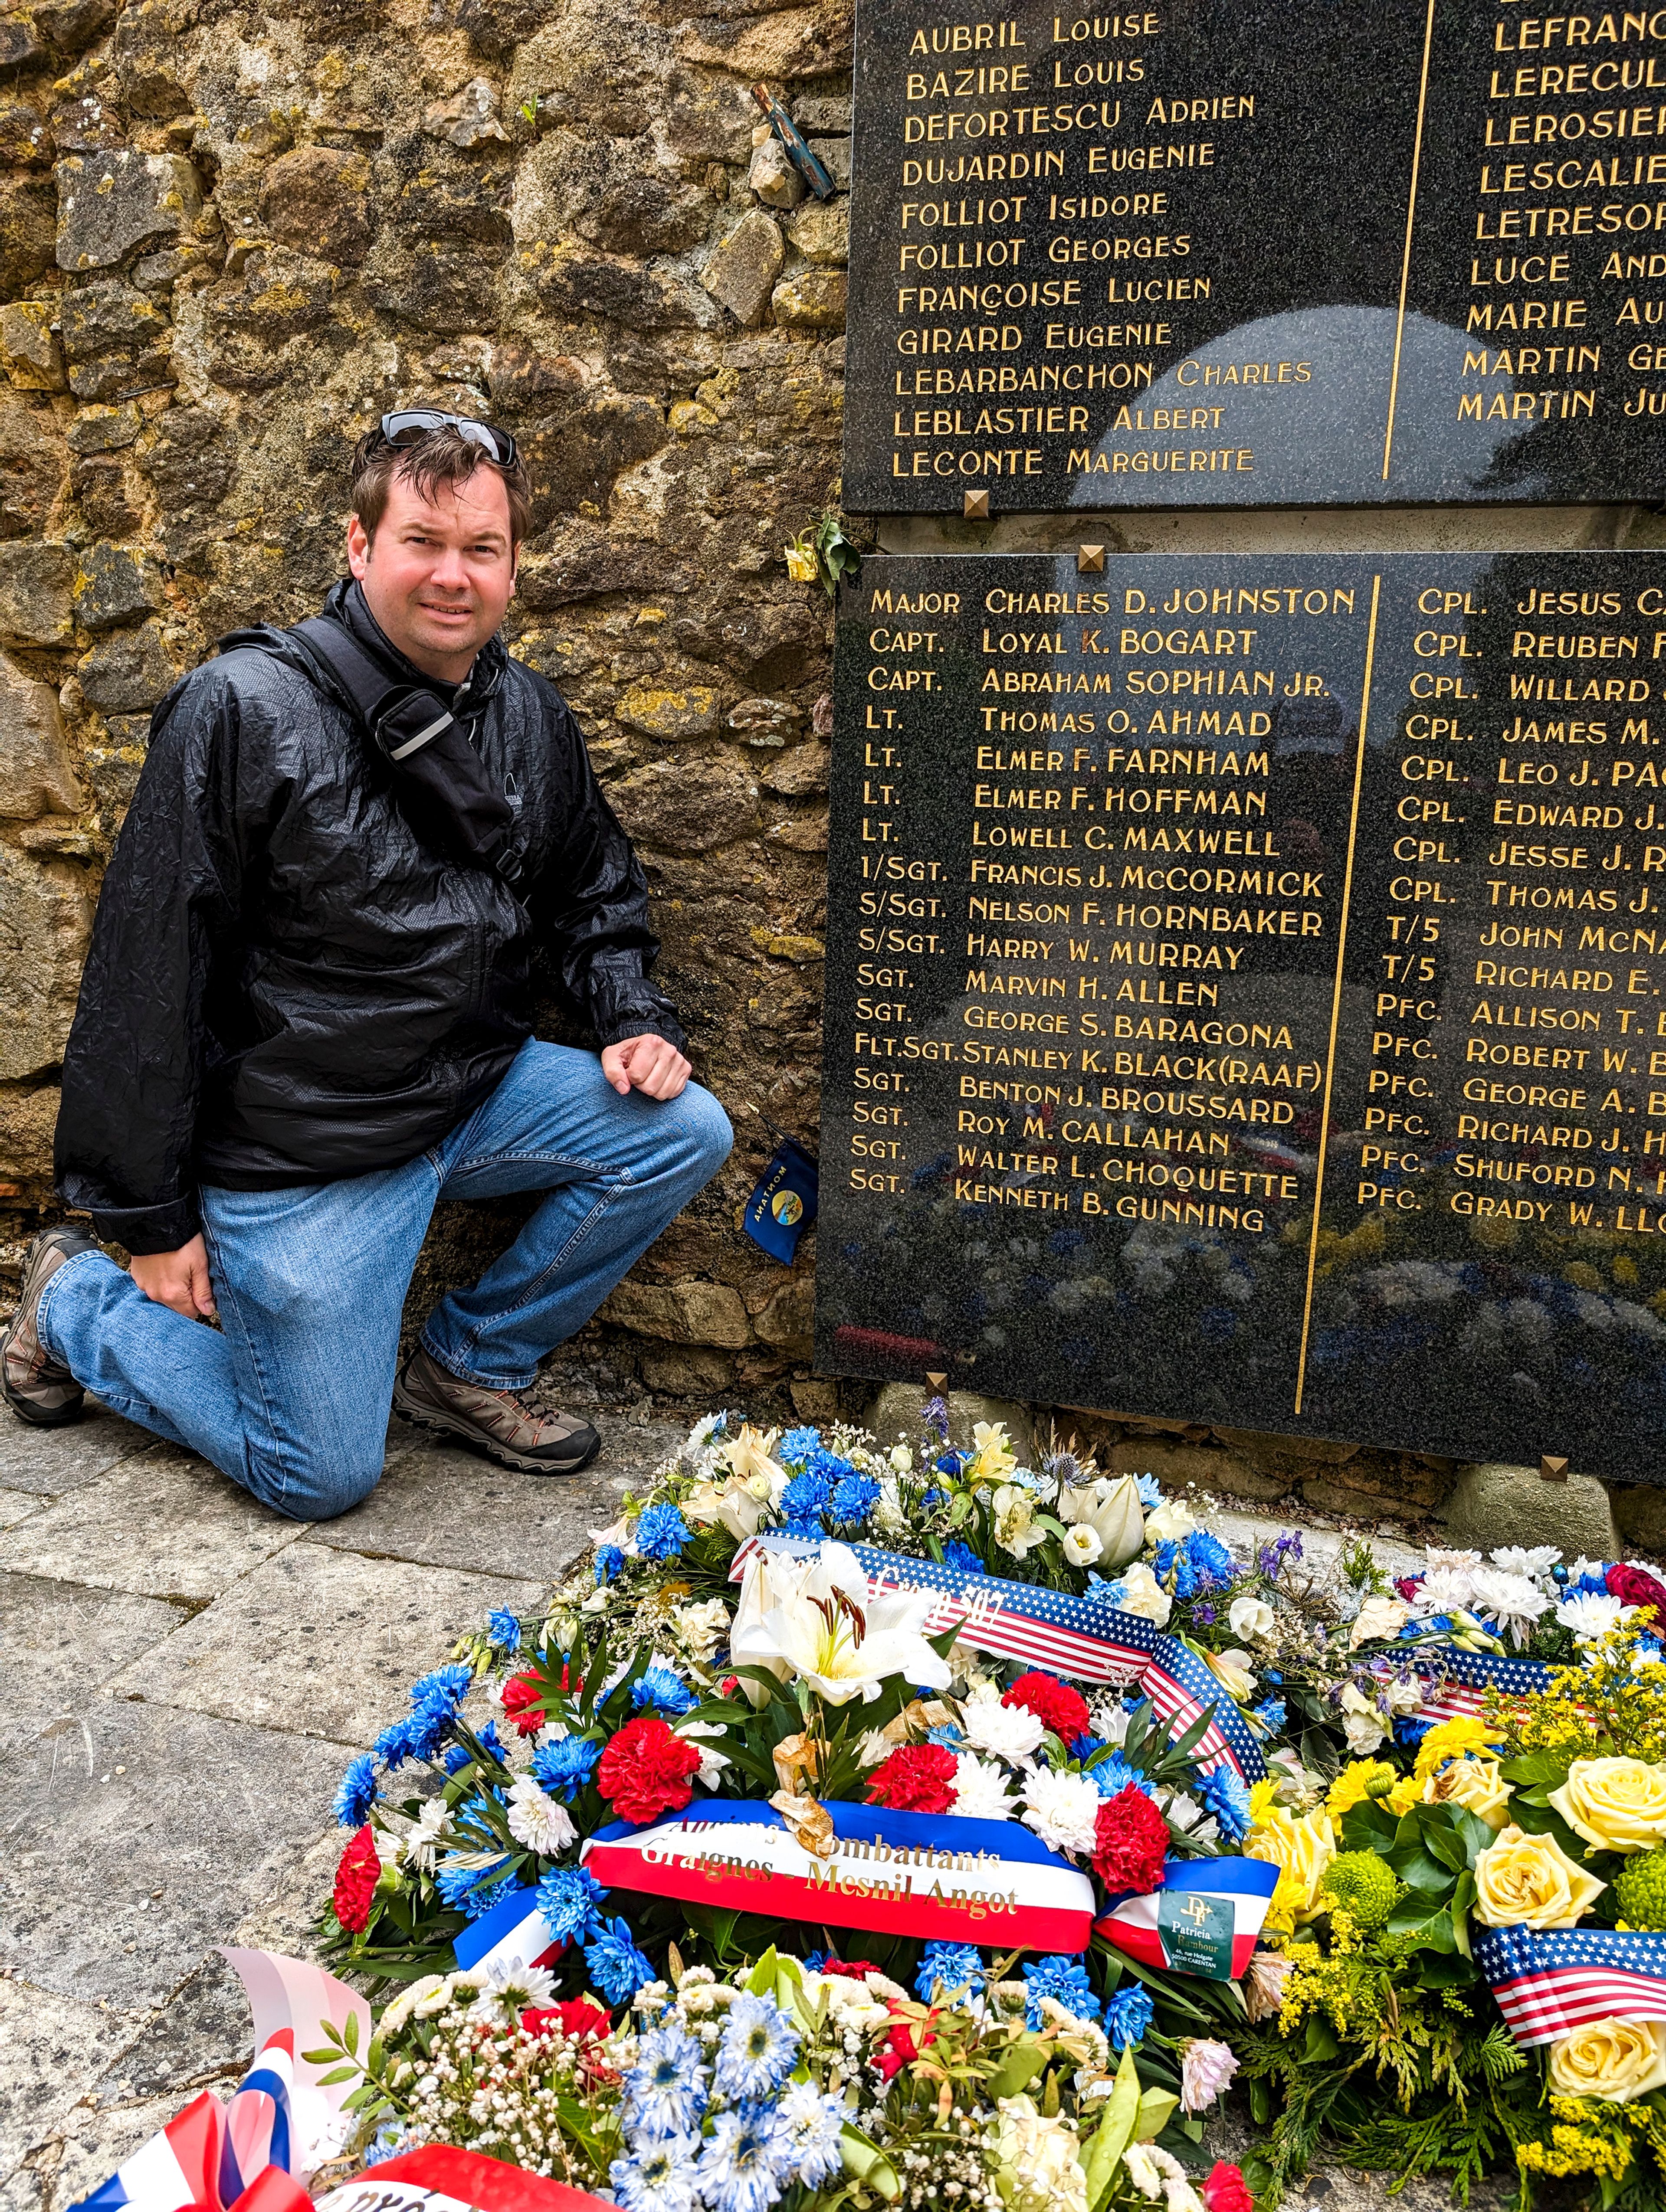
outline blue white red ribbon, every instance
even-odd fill
[[[464,1928],[453,1940],[453,1952],[459,1969],[471,1972],[515,1966],[540,1966],[549,1964],[565,1947],[565,1941],[551,1929],[538,1908],[535,1887],[517,1884],[489,1911]]]
[[[583,1845],[582,1861],[602,1886],[685,1901],[708,1903],[776,1918],[915,1937],[1066,1953],[1085,1950],[1091,1929],[1095,1896],[1090,1878],[1018,1822],[917,1814],[836,1802],[824,1805],[834,1828],[831,1851],[824,1858],[801,1846],[774,1807],[761,1802],[708,1799],[642,1827],[617,1822],[599,1831]]]
[[[1475,1959],[1517,2042],[1525,2047],[1547,2043],[1588,2022],[1606,2018],[1666,2021],[1666,1935],[1601,1929],[1541,1932],[1516,1926],[1477,1931],[1473,1946]]]
[[[310,2212],[306,2179],[342,2148],[353,2121],[341,2108],[354,2083],[324,2085],[320,2076],[332,2067],[313,2064],[296,2048],[320,2046],[325,2020],[344,2029],[349,2019],[357,2019],[360,2051],[368,2050],[371,2032],[368,2007],[355,1991],[313,1966],[268,1953],[228,1949],[224,1954],[243,1981],[254,2017],[257,2057],[227,2104],[206,2091],[146,2142],[72,2212]]]
[[[448,2147],[431,2146],[386,2160],[362,2179],[333,2191],[319,2200],[316,2212],[603,2212],[603,2199],[489,2156]]]
[[[1212,1717],[1192,1756],[1200,1771],[1226,1763],[1247,1784],[1263,1779],[1267,1771],[1255,1735],[1225,1687],[1188,1646],[1145,1618],[1116,1609],[1100,1600],[999,1577],[859,1543],[849,1547],[867,1575],[871,1598],[887,1589],[928,1589],[935,1597],[922,1632],[934,1636],[952,1626],[969,1646],[1031,1666],[1049,1668],[1083,1683],[1137,1686],[1171,1735],[1181,1734],[1207,1710]],[[751,1558],[758,1552],[806,1559],[819,1551],[819,1544],[769,1534],[743,1541],[731,1570],[731,1580],[741,1581]]]
[[[1250,1858],[1224,1856],[1187,1860],[1167,1859],[1160,1887],[1146,1894],[1131,1893],[1114,1900],[1095,1924],[1095,1932],[1132,1959],[1155,1970],[1195,1973],[1201,1969],[1184,1961],[1189,1900],[1203,1901],[1196,1914],[1197,1929],[1206,1939],[1212,1923],[1230,1947],[1230,1979],[1240,1978],[1248,1966],[1280,1876],[1277,1865]],[[1213,1973],[1205,1978],[1229,1978],[1225,1973]]]
[[[1439,1722],[1481,1715],[1488,1689],[1496,1688],[1505,1695],[1527,1695],[1548,1688],[1552,1670],[1546,1663],[1525,1658],[1473,1652],[1446,1644],[1413,1646],[1413,1656],[1422,1658],[1438,1656],[1446,1669],[1445,1681],[1427,1694],[1416,1717],[1420,1721]]]

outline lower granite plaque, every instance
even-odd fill
[[[1028,1398],[1514,1462],[1554,1453],[1606,1478],[1666,1479],[1666,556],[1653,554],[1116,556],[1106,574],[1079,574],[1074,556],[871,559],[840,603],[817,1322],[822,1370],[884,1378],[943,1370],[959,1384]]]

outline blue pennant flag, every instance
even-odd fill
[[[789,1267],[794,1259],[799,1237],[817,1216],[818,1195],[818,1175],[816,1163],[795,1139],[785,1138],[769,1160],[747,1202],[743,1222],[745,1231],[769,1256]]]

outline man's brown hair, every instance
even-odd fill
[[[508,504],[512,546],[519,546],[527,534],[531,520],[532,487],[529,471],[519,455],[508,468],[492,460],[483,449],[448,424],[399,444],[391,443],[376,426],[364,434],[355,447],[351,468],[350,507],[370,539],[386,514],[391,486],[396,478],[407,483],[418,496],[432,503],[442,488],[464,484],[481,468],[496,471],[504,483]]]

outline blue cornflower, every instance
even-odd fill
[[[442,1756],[443,1768],[447,1776],[453,1777],[473,1762],[473,1753],[459,1741],[447,1748]]]
[[[668,1502],[648,1506],[638,1518],[634,1533],[637,1552],[642,1558],[655,1561],[664,1561],[678,1555],[690,1540],[692,1533],[678,1508]]]
[[[1113,2047],[1119,2051],[1141,2040],[1152,2018],[1153,2004],[1150,1992],[1140,1984],[1131,1984],[1116,1990],[1106,2002],[1103,2023],[1106,2034]]]
[[[496,1900],[494,1893],[510,1871],[507,1859],[502,1857],[483,1867],[460,1863],[457,1856],[441,1860],[435,1875],[435,1884],[445,1904],[452,1909],[461,1909],[471,1919],[480,1917]]]
[[[879,1497],[881,1486],[878,1480],[867,1475],[854,1472],[837,1482],[832,1490],[830,1510],[832,1521],[839,1527],[857,1527],[865,1522]]]
[[[810,1425],[787,1431],[780,1439],[777,1454],[779,1463],[784,1468],[797,1468],[807,1462],[821,1448],[819,1431]]]
[[[1043,1998],[1050,1996],[1076,2017],[1089,2021],[1100,2018],[1102,2002],[1093,1990],[1079,1959],[1058,1954],[1025,1965],[1022,1970],[1027,1987],[1025,2026],[1037,2031],[1046,2025],[1040,2004]]]
[[[460,1707],[472,1682],[472,1670],[464,1663],[453,1663],[438,1668],[411,1686],[410,1698],[413,1711],[427,1709],[441,1711],[450,1718]]]
[[[957,1992],[962,1998],[982,1990],[984,1975],[983,1961],[977,1946],[936,1941],[926,1944],[914,1984],[917,1996],[927,2004],[936,2001],[939,1993],[945,1998]]]
[[[683,2027],[670,2024],[644,2034],[638,2046],[637,2063],[623,2079],[625,2096],[624,2126],[633,2139],[657,2140],[696,2132],[708,2100],[708,2081],[700,2043]]]
[[[952,1479],[958,1478],[964,1470],[968,1455],[954,1450],[947,1450],[939,1455],[934,1462],[935,1471]]]
[[[752,2106],[721,2112],[705,2144],[699,2167],[700,2187],[706,2203],[723,2205],[726,2212],[763,2212],[778,2199],[788,2168],[789,2139],[773,2106]]]
[[[610,2166],[610,2178],[617,2201],[625,2212],[694,2212],[698,2203],[696,2157],[701,2146],[697,2134],[643,2142],[629,2157],[614,2160]]]
[[[628,1923],[621,1917],[601,1922],[599,1934],[582,1946],[587,1967],[597,1990],[611,2006],[627,2003],[639,1990],[657,1978],[652,1964],[636,1947]]]
[[[968,1748],[967,1741],[961,1729],[955,1723],[948,1723],[932,1727],[927,1732],[927,1741],[959,1752]]]
[[[665,1716],[679,1717],[693,1710],[700,1701],[696,1693],[668,1667],[650,1666],[631,1687],[630,1697],[633,1706],[639,1711],[649,1709]]]
[[[1126,1598],[1127,1591],[1126,1580],[1122,1578],[1107,1579],[1089,1570],[1089,1595],[1115,1608],[1122,1607]]]
[[[1138,1497],[1144,1508],[1154,1510],[1163,1504],[1163,1493],[1156,1477],[1148,1474],[1138,1478],[1136,1485]]]
[[[597,1550],[593,1564],[593,1579],[598,1587],[609,1583],[620,1571],[625,1564],[625,1554],[618,1546],[605,1544]]]
[[[341,1826],[356,1829],[363,1825],[376,1798],[377,1788],[374,1756],[363,1753],[351,1761],[344,1776],[334,1802],[335,1816]]]
[[[1588,1572],[1582,1575],[1569,1585],[1569,1595],[1604,1595],[1608,1593],[1605,1571]]]
[[[605,1925],[599,1911],[600,1901],[607,1893],[586,1868],[554,1868],[542,1877],[537,1887],[537,1906],[551,1935],[562,1941],[570,1941],[588,1935]]]
[[[944,1542],[942,1548],[944,1564],[958,1571],[981,1575],[984,1571],[982,1560],[971,1548],[958,1540],[952,1539]]]
[[[372,2167],[400,2154],[407,2148],[405,2128],[402,2123],[389,2121],[381,2126],[370,2144],[362,2154],[366,2167]]]
[[[1207,1811],[1215,1817],[1222,1837],[1226,1842],[1238,1842],[1247,1834],[1250,1824],[1250,1802],[1247,1785],[1225,1764],[1199,1778],[1195,1792]]]
[[[1419,1745],[1434,1723],[1431,1720],[1401,1715],[1394,1719],[1394,1733],[1396,1742],[1409,1747]]]
[[[454,1716],[441,1699],[423,1705],[405,1719],[404,1739],[410,1756],[427,1761],[435,1760],[454,1730]]]
[[[489,1615],[487,1628],[487,1640],[492,1650],[511,1654],[520,1650],[522,1639],[521,1622],[511,1607],[493,1609]]]
[[[1173,1592],[1176,1598],[1183,1602],[1191,1599],[1204,1583],[1187,1550],[1173,1540],[1166,1540],[1158,1545],[1153,1561],[1153,1573],[1159,1584]]]
[[[790,1521],[815,1521],[830,1504],[832,1486],[824,1476],[813,1471],[806,1471],[797,1475],[784,1486],[780,1501],[781,1512]]]
[[[373,1748],[373,1756],[376,1762],[388,1771],[395,1771],[412,1754],[409,1737],[409,1717],[388,1724],[376,1738]]]
[[[730,2004],[717,2051],[714,2079],[718,2090],[732,2100],[755,2101],[776,2091],[794,2068],[800,2039],[799,2031],[772,2000],[745,1992]]]
[[[933,1486],[927,1488],[922,1495],[921,1502],[922,1510],[927,1513],[934,1511],[946,1502],[948,1494],[939,1487]],[[982,1571],[981,1561],[978,1571]]]
[[[1126,1761],[1118,1751],[1112,1750],[1108,1757],[1100,1758],[1085,1769],[1103,1797],[1108,1798],[1129,1787],[1134,1787],[1149,1798],[1155,1799],[1155,1788],[1140,1771]]]
[[[1207,1587],[1219,1587],[1233,1582],[1239,1571],[1230,1551],[1219,1539],[1204,1530],[1195,1530],[1186,1539],[1185,1548],[1193,1566]]]
[[[1283,1698],[1269,1698],[1252,1708],[1254,1714],[1271,1732],[1277,1733],[1286,1726],[1286,1707]]]

